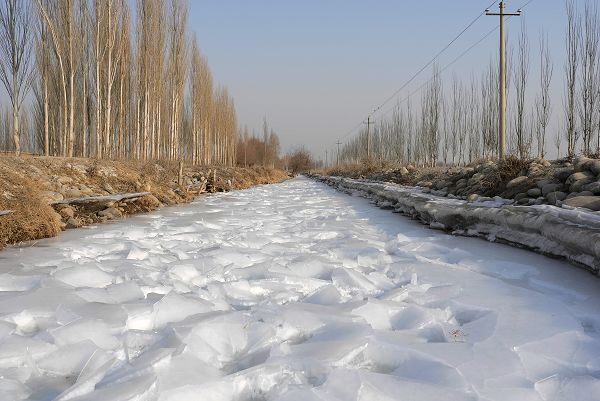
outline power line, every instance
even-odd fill
[[[494,33],[497,31],[500,25],[496,25],[495,27],[488,32],[459,55],[443,68],[440,71],[440,75],[443,73],[465,56],[472,50],[483,42],[487,39]],[[398,103],[381,114],[381,118],[385,116],[390,112],[395,109],[396,106],[405,102],[411,98],[412,96],[420,91],[428,84],[434,79],[430,78],[420,86],[400,101]],[[523,9],[535,0],[529,0],[523,5],[518,9]],[[511,15],[506,18],[507,21],[511,19]]]
[[[455,37],[430,60],[405,83],[382,103],[373,110],[367,117],[370,117],[396,96],[411,83],[428,67],[442,54],[453,44],[484,15],[486,11],[483,11],[473,20]],[[356,125],[343,136],[338,139],[342,139],[348,136],[352,133],[359,127],[363,124],[361,122]],[[487,8],[491,7],[497,3],[497,0],[491,3]]]
[[[466,55],[472,50],[492,35],[499,27],[499,24],[487,33],[481,38],[464,51],[443,68],[439,71],[440,75],[450,68],[452,66]],[[409,99],[415,94],[422,90],[427,84],[431,83],[432,79],[429,79],[421,85],[400,101],[393,107],[386,110],[381,116],[382,117],[386,115],[395,108],[395,106],[403,103]]]
[[[383,103],[374,110],[369,116],[370,117],[384,105],[394,98],[399,92],[411,83],[422,72],[429,66],[448,48],[459,38],[477,21],[486,13],[484,11],[479,15],[455,38],[420,70],[406,83]],[[488,32],[481,38],[454,59],[440,71],[440,75],[461,59],[472,50],[492,35],[499,27],[498,25]],[[429,79],[415,90],[392,107],[381,114],[381,117],[385,116],[399,105],[407,101],[415,94],[424,88],[424,87],[433,80]],[[357,124],[339,139],[343,139],[347,137],[363,124],[363,122]],[[518,8],[523,9],[535,0],[529,0]],[[497,1],[495,1],[486,8],[488,9],[497,3]],[[510,16],[506,18],[509,20]]]
[[[470,28],[486,13],[483,11],[473,20],[453,39],[441,50],[431,59],[404,84],[390,96],[380,105],[374,109],[369,116],[370,117],[379,110],[386,104],[411,83],[428,67],[442,54],[464,34]],[[489,6],[485,8],[488,9],[497,3],[497,1],[493,1]]]

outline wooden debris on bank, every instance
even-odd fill
[[[139,192],[137,193],[124,193],[108,195],[98,196],[93,196],[77,198],[65,199],[60,201],[56,201],[50,202],[50,205],[82,205],[98,203],[106,203],[119,202],[128,200],[130,201],[138,199],[144,196],[151,195],[151,192]]]
[[[0,216],[4,216],[12,214],[14,212],[11,210],[0,210]]]

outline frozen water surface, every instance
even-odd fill
[[[363,199],[346,195],[307,179],[299,178],[281,184],[203,197],[191,204],[88,229],[68,231],[59,238],[0,253],[0,400],[280,400],[284,401],[399,400],[495,400],[499,401],[600,400],[600,280],[563,262],[524,251],[475,239],[453,237],[428,229],[401,216],[374,207]]]

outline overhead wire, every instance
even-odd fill
[[[394,98],[428,67],[446,50],[454,43],[487,12],[485,10],[472,21],[447,45],[430,60],[399,89],[391,96],[386,99],[382,104],[374,109],[368,116],[370,118],[386,104]],[[440,71],[440,75],[465,56],[472,50],[484,41],[498,29],[500,25],[497,25],[455,58]],[[399,105],[407,101],[415,94],[421,90],[433,80],[429,79],[403,99],[395,104],[392,108],[387,109],[381,116],[383,117],[393,110]],[[362,126],[364,122],[362,120],[343,136],[337,139],[344,139],[355,131],[358,127]],[[521,10],[525,8],[535,0],[529,0],[517,9]],[[486,9],[490,8],[498,2],[494,0]],[[511,20],[511,16],[507,16],[507,20]]]
[[[424,71],[444,53],[449,48],[469,30],[485,13],[485,10],[478,15],[464,28],[446,45],[420,69],[406,82],[382,103],[373,110],[367,117],[371,117],[391,100],[395,98],[399,93],[409,85]],[[357,124],[344,135],[337,139],[344,139],[352,133],[359,127],[364,124],[362,120],[361,122]],[[495,0],[485,9],[490,8],[499,1]]]
[[[488,32],[482,37],[449,63],[443,68],[439,72],[440,75],[469,53],[472,50],[487,39],[492,34],[498,30],[499,26],[500,25],[496,25],[493,29]],[[432,82],[433,78],[431,78],[425,82],[407,96],[400,101],[395,104],[394,107],[388,109],[380,115],[382,117],[386,115],[393,110],[399,105],[407,101],[414,95],[420,91],[428,84]],[[528,6],[528,5],[535,0],[528,0],[525,4],[518,8],[520,10]],[[506,16],[506,21],[510,20],[513,16]]]

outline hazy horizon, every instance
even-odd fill
[[[190,1],[189,25],[191,30],[197,33],[202,51],[207,57],[216,81],[228,87],[235,101],[240,126],[245,124],[259,133],[264,115],[281,138],[282,152],[303,144],[319,158],[324,157],[325,149],[334,149],[337,141],[393,93],[490,4],[490,0],[442,2],[429,0],[418,2],[398,2],[387,0],[367,3],[355,0],[284,2],[273,0]],[[564,1],[533,0],[523,11],[531,45],[531,73],[527,96],[532,99],[539,86],[537,81],[539,32],[543,29],[548,35],[554,68],[553,91],[553,121],[562,116],[562,101],[565,18]],[[473,73],[478,79],[491,57],[498,57],[498,34],[497,30],[447,71],[442,78],[448,78],[455,72],[466,81]],[[443,68],[498,24],[497,17],[483,16],[439,58],[439,65]],[[428,80],[431,72],[430,67],[399,95],[402,99]],[[507,26],[509,41],[516,38],[521,29],[519,19],[512,19]],[[513,11],[528,2],[507,1],[507,11]]]

